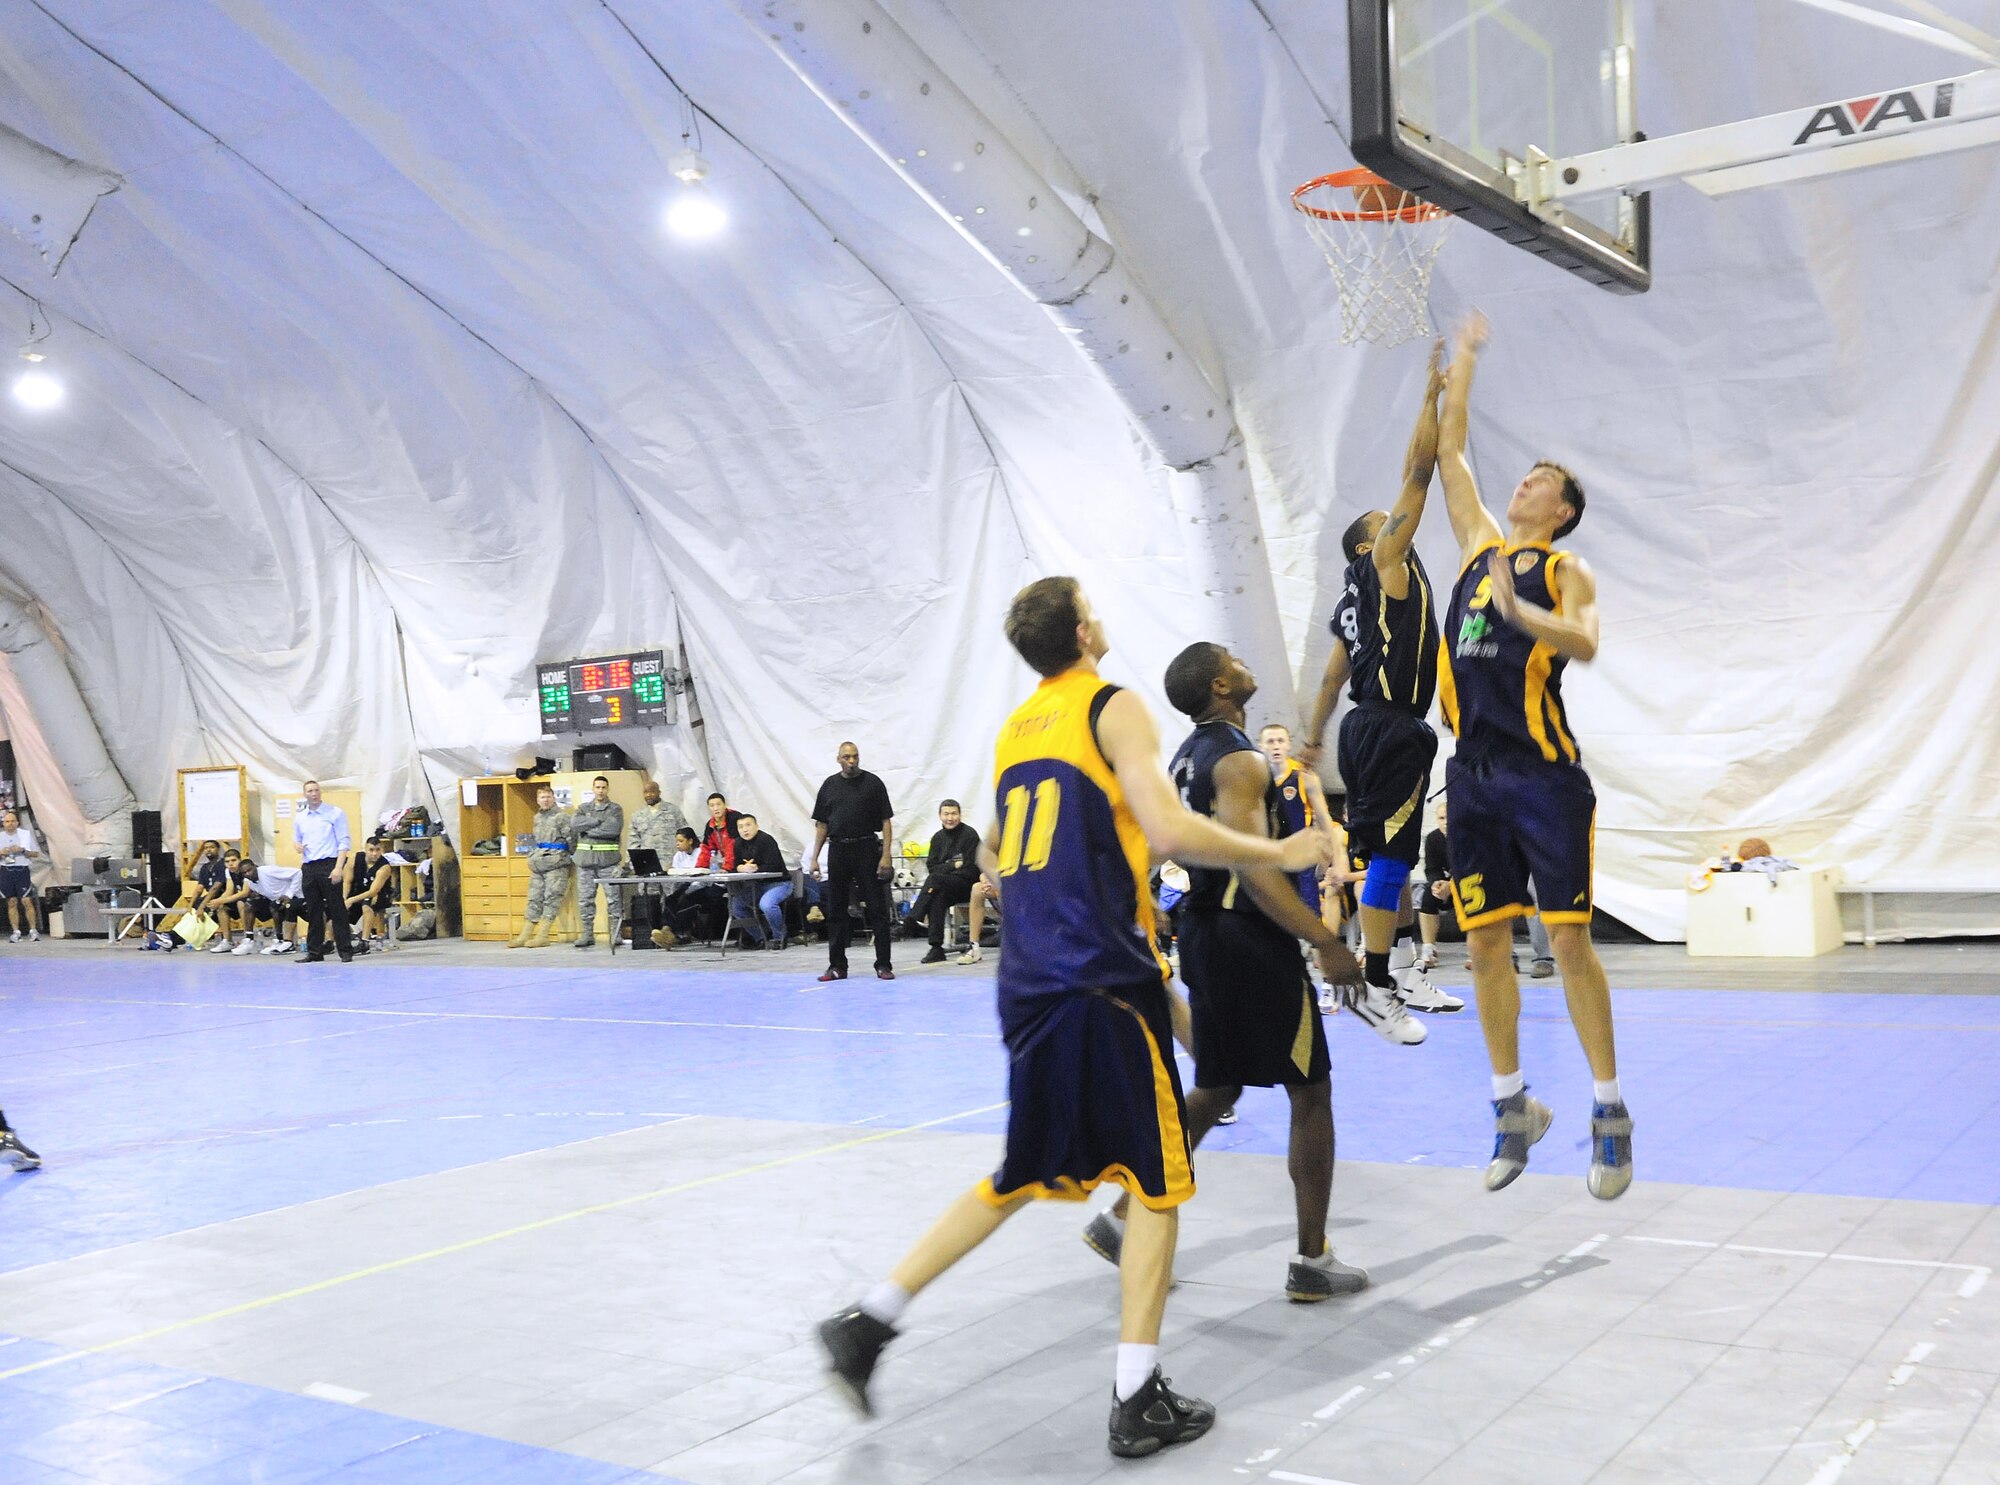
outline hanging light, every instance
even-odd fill
[[[669,172],[681,183],[665,213],[666,226],[678,236],[693,239],[712,237],[727,225],[727,213],[704,183],[710,172],[710,166],[700,151],[700,118],[692,102],[683,92],[682,97],[684,149],[669,162]]]
[[[41,366],[46,358],[42,346],[49,336],[51,328],[46,321],[42,322],[38,334],[36,316],[31,312],[26,338],[19,351],[20,360],[30,364],[15,377],[11,389],[15,400],[23,406],[38,411],[55,407],[64,400],[65,389],[61,379]]]
[[[47,370],[29,369],[19,374],[12,383],[12,393],[16,401],[26,408],[39,411],[52,408],[63,402],[65,391],[62,381]]]
[[[727,222],[727,214],[709,190],[697,177],[685,179],[666,212],[666,225],[678,236],[694,239],[711,237],[723,230]]]

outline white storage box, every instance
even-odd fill
[[[1761,872],[1716,873],[1703,891],[1690,889],[1687,898],[1687,951],[1692,957],[1812,957],[1830,952],[1842,946],[1843,932],[1837,897],[1840,871],[1828,868],[1767,875]]]

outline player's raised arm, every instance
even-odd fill
[[[1461,565],[1487,544],[1503,540],[1500,527],[1480,499],[1466,453],[1471,385],[1478,357],[1490,331],[1485,317],[1476,310],[1470,312],[1461,326],[1445,382],[1439,428],[1438,471],[1442,479],[1450,523],[1461,550]]]
[[[1599,644],[1599,622],[1594,574],[1582,558],[1566,553],[1555,569],[1555,586],[1560,605],[1560,613],[1519,598],[1510,565],[1496,552],[1489,557],[1492,603],[1501,618],[1551,646],[1559,654],[1571,660],[1587,663],[1594,659]]]
[[[1300,760],[1308,769],[1318,769],[1324,745],[1324,733],[1330,718],[1337,705],[1340,691],[1349,678],[1351,662],[1343,640],[1336,634],[1333,647],[1327,661],[1313,709],[1304,729],[1303,743],[1298,754]]]
[[[1264,915],[1289,935],[1310,942],[1321,955],[1347,958],[1347,967],[1354,967],[1339,936],[1306,906],[1292,877],[1274,868],[1259,866],[1239,867],[1238,880]],[[1216,821],[1234,831],[1249,836],[1262,836],[1267,830],[1264,802],[1271,778],[1261,754],[1245,751],[1229,755],[1216,763],[1214,771]],[[1327,851],[1335,848],[1327,837]]]
[[[1406,563],[1425,507],[1429,487],[1437,462],[1439,438],[1439,400],[1444,384],[1442,367],[1443,341],[1433,343],[1429,359],[1422,407],[1408,447],[1401,491],[1371,547],[1373,565],[1384,592],[1398,602],[1408,596],[1409,576]]]
[[[1159,735],[1150,713],[1134,692],[1120,690],[1104,707],[1096,731],[1100,748],[1116,774],[1130,810],[1147,837],[1155,857],[1167,856],[1184,865],[1223,867],[1268,866],[1287,873],[1306,870],[1331,860],[1331,854],[1318,832],[1305,832],[1277,841],[1228,829],[1184,807],[1162,764]]]

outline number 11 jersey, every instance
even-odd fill
[[[1085,669],[1073,669],[1045,679],[1002,727],[996,749],[995,791],[1002,838],[998,849],[1004,946],[998,978],[1002,1022],[1041,999],[1166,981],[1169,967],[1155,950],[1155,912],[1149,888],[1150,848],[1096,739],[1097,721],[1118,688]]]

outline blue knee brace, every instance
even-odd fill
[[[1362,905],[1379,910],[1396,912],[1401,910],[1404,888],[1412,872],[1412,865],[1377,854],[1370,859],[1358,898]]]

